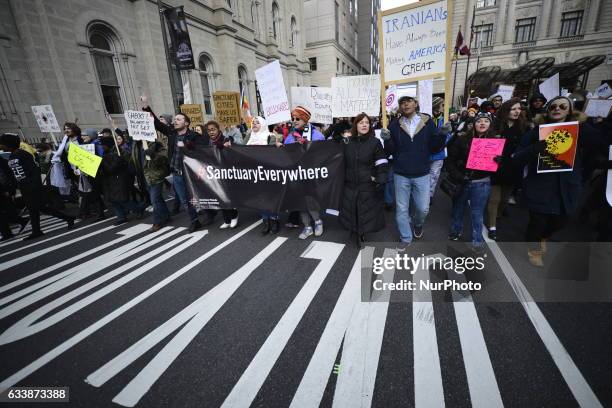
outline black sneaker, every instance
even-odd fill
[[[452,232],[448,235],[448,239],[452,241],[457,241],[461,238],[461,234],[460,233],[456,233]]]
[[[68,219],[67,220],[67,229],[71,230],[72,229],[74,228],[75,219],[76,218],[72,217]]]
[[[423,235],[423,226],[416,226],[415,225],[413,234],[415,239],[421,239]]]
[[[270,220],[271,224],[270,232],[273,234],[277,234],[279,232],[280,228],[280,221],[277,219],[274,219]]]
[[[195,220],[190,224],[189,229],[189,233],[192,233],[202,227],[202,226],[199,220]]]
[[[260,234],[265,235],[269,233],[271,229],[271,220],[267,219],[266,220],[262,220],[263,226],[263,227]]]
[[[496,241],[497,241],[497,231],[495,230],[488,230],[488,235],[489,239]]]

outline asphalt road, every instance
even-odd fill
[[[360,302],[362,279],[372,279],[371,270],[362,267],[372,256],[393,255],[397,234],[392,212],[387,212],[387,229],[367,237],[366,249],[361,253],[333,216],[325,216],[326,232],[320,239],[297,240],[298,231],[284,228],[278,236],[261,236],[257,214],[242,212],[236,230],[218,230],[221,220],[204,230],[189,235],[185,214],[178,215],[170,226],[155,234],[146,234],[151,220],[136,220],[118,227],[112,226],[113,220],[79,223],[69,232],[62,221],[43,220],[46,236],[34,242],[16,240],[0,243],[0,390],[13,386],[69,386],[70,406],[87,407],[131,406],[146,407],[304,407],[317,406],[358,407],[442,406],[457,407],[585,407],[612,406],[612,308],[604,295],[597,296],[585,289],[580,302],[561,302],[557,292],[542,289],[542,277],[550,277],[552,269],[539,270],[528,265],[522,245],[502,242],[489,244],[486,272],[466,274],[458,279],[482,283],[483,291],[421,291],[418,295],[391,293],[390,301]],[[433,204],[422,242],[410,247],[414,254],[453,254],[446,240],[451,204],[441,195]],[[501,241],[520,241],[525,224],[525,211],[515,205],[499,223]],[[592,240],[592,231],[579,219],[557,238]],[[411,279],[445,280],[447,270],[419,270]],[[409,276],[389,269],[381,277],[396,281]],[[586,279],[556,280],[577,287]],[[586,285],[602,274],[592,268]],[[570,258],[583,262],[573,251]],[[561,248],[559,257],[570,250]]]

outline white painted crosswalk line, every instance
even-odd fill
[[[345,335],[340,364],[340,371],[337,381],[333,401],[333,407],[370,407],[372,402],[376,376],[386,321],[391,291],[383,292],[373,292],[369,302],[358,302],[354,309]],[[395,275],[395,269],[387,269],[375,278],[387,283],[392,283]],[[395,250],[385,249],[383,258],[392,258],[397,254]],[[371,272],[371,267],[369,271],[362,271],[367,277]],[[371,261],[363,264],[372,265]]]
[[[291,403],[291,408],[319,407],[326,387],[346,330],[355,306],[360,302],[360,278],[362,254],[366,252],[365,258],[372,258],[374,247],[367,247],[359,253],[357,257],[346,282],[318,343]]]
[[[285,242],[287,238],[277,237],[276,239],[238,270],[169,320],[119,355],[87,377],[86,382],[98,388],[120,372],[183,325],[188,322],[149,363],[112,401],[123,406],[134,406],[167,369],[170,365],[251,274],[255,270]]]
[[[413,326],[414,383],[415,408],[429,407],[445,407],[444,394],[435,323],[431,292],[427,290],[414,290],[413,294],[412,315]],[[419,282],[429,280],[429,270],[422,267],[415,270],[413,281],[419,289]]]
[[[344,244],[314,241],[301,256],[305,258],[321,260],[313,272],[255,356],[222,405],[223,408],[247,407],[251,404],[287,343],[308,307],[342,251]]]

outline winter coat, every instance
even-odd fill
[[[522,177],[522,168],[519,166],[511,158],[520,144],[524,133],[516,124],[514,126],[503,130],[499,135],[506,140],[504,146],[503,151],[501,155],[503,158],[502,162],[499,166],[497,172],[492,175],[492,185],[500,185],[515,186],[520,185]]]
[[[130,192],[135,178],[130,174],[128,162],[124,155],[119,156],[114,147],[104,154],[99,168],[98,175],[102,181],[104,196],[109,202],[122,202],[130,200]]]
[[[304,131],[298,131],[292,128],[289,133],[285,139],[284,144],[300,143],[299,137],[296,137],[296,132],[302,135]],[[323,134],[309,124],[311,131],[311,136],[310,141],[314,142],[317,141],[322,141],[326,139]]]
[[[492,172],[477,170],[467,169],[466,166],[471,146],[472,141],[474,138],[465,133],[459,133],[449,146],[448,149],[448,156],[445,163],[448,172],[451,179],[456,182],[461,182],[465,180],[478,180],[489,177],[493,174]]]
[[[378,231],[384,228],[385,224],[382,198],[377,191],[377,185],[382,185],[386,182],[388,166],[387,156],[379,140],[373,136],[360,136],[344,139],[348,142],[344,146],[345,168],[345,179],[340,216],[340,220],[344,227],[359,234]]]
[[[23,199],[29,209],[41,208],[43,203],[47,201],[43,191],[40,171],[32,155],[21,149],[17,149],[10,154],[8,164],[15,178]]]
[[[447,149],[443,149],[438,152],[431,155],[431,161],[444,160],[447,156]],[[444,117],[442,113],[440,116],[436,117],[432,117],[432,119],[438,130],[439,130],[443,127],[444,123]],[[452,134],[453,133],[446,134],[445,145],[450,141]]]
[[[145,159],[143,169],[145,180],[149,186],[155,184],[161,183],[170,173],[169,162],[167,156],[167,150],[163,148],[162,144],[158,142],[149,144],[149,148],[145,151],[145,155],[149,157],[150,160]]]
[[[7,193],[12,196],[15,195],[17,185],[17,181],[14,176],[12,171],[8,164],[8,160],[0,156],[0,194]]]
[[[524,136],[519,147],[513,157],[518,165],[527,166],[527,174],[523,181],[523,192],[528,207],[531,211],[539,213],[563,215],[571,214],[576,211],[582,199],[583,185],[583,166],[585,157],[599,154],[606,148],[598,132],[590,126],[584,123],[586,116],[579,111],[569,116],[566,121],[580,121],[577,151],[572,171],[542,173],[537,173],[538,154],[535,150],[534,145],[539,139],[539,125],[546,123],[543,116],[536,117],[537,127],[528,131]]]

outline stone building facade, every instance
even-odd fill
[[[77,120],[81,128],[109,126],[103,112],[109,111],[118,124],[123,123],[123,110],[136,109],[140,94],[149,95],[150,103],[157,113],[174,112],[171,82],[166,59],[157,2],[150,0],[0,0],[0,131],[16,131],[20,127],[27,138],[36,139],[42,137],[29,106],[51,104],[60,123]],[[183,97],[183,90],[189,92],[193,103],[201,103],[207,106],[207,119],[214,115],[210,97],[215,90],[237,91],[244,88],[253,113],[257,113],[256,69],[276,59],[280,60],[286,86],[310,85],[310,70],[304,51],[303,4],[301,0],[280,1],[276,0],[164,0],[162,8],[184,6],[196,66],[194,70],[173,73],[178,100]]]

